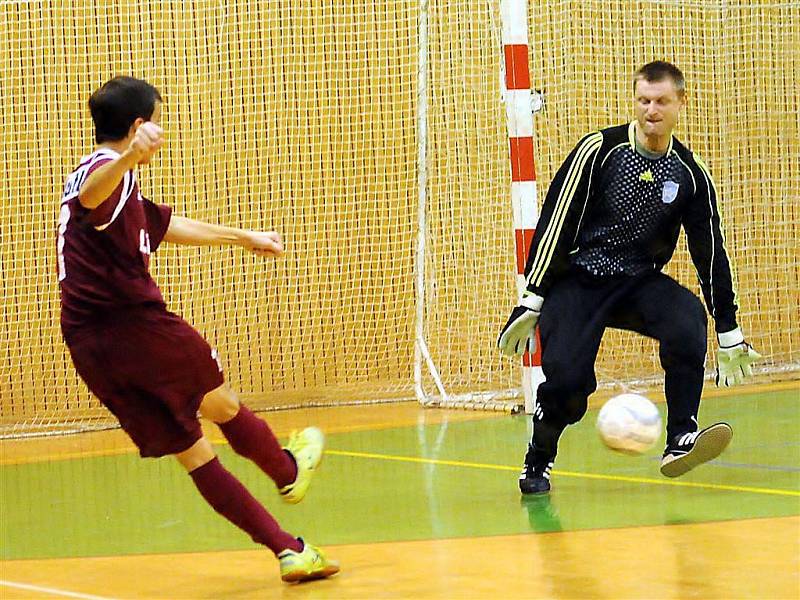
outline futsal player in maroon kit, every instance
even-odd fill
[[[313,426],[293,435],[286,449],[281,447],[267,424],[248,410],[226,384],[216,351],[183,319],[167,310],[163,297],[149,273],[149,256],[164,242],[189,245],[235,245],[259,255],[276,257],[284,252],[279,233],[251,231],[195,221],[174,214],[169,206],[155,204],[141,195],[135,168],[148,163],[164,142],[163,130],[158,126],[162,99],[156,87],[132,77],[115,77],[95,92],[89,100],[97,146],[67,179],[61,203],[57,243],[62,332],[77,372],[100,401],[115,415],[144,458],[173,455],[188,472],[202,496],[219,513],[278,556],[283,581],[298,581],[330,576],[340,569],[317,548],[287,533],[235,477],[223,467],[201,429],[197,413],[217,424],[235,452],[255,462],[275,483],[285,501],[292,503],[302,500],[323,452],[324,436]]]

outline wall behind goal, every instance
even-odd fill
[[[3,180],[7,194],[0,213],[3,303],[0,325],[0,434],[109,423],[108,416],[77,379],[58,333],[58,300],[54,246],[59,197],[64,177],[93,145],[86,99],[102,82],[119,73],[151,80],[163,92],[167,144],[140,176],[144,194],[188,216],[251,228],[276,228],[286,237],[287,257],[272,263],[232,250],[162,248],[154,259],[154,272],[172,309],[188,318],[221,352],[229,381],[259,408],[411,397],[414,347],[414,237],[416,230],[417,2],[350,0],[303,2],[200,2],[0,3],[0,69],[4,109],[0,121]],[[799,363],[796,241],[800,206],[800,121],[793,102],[800,63],[800,9],[790,3],[562,1],[529,3],[532,85],[545,93],[546,109],[535,118],[539,191],[543,193],[560,161],[584,132],[630,118],[630,72],[655,57],[676,61],[687,74],[690,102],[680,132],[709,163],[723,195],[729,246],[738,270],[742,323],[773,369]],[[514,264],[498,6],[473,0],[434,1],[429,4],[429,173],[426,338],[449,392],[495,390],[519,386],[518,367],[494,351],[494,339],[514,300]],[[648,341],[615,334],[606,343],[598,371],[604,380],[648,378],[658,373]],[[684,283],[694,287],[694,272],[683,251],[670,269]]]

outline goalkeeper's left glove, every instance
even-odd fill
[[[740,329],[737,328],[731,331],[718,334],[719,346],[717,360],[716,385],[726,387],[742,383],[745,378],[752,375],[752,364],[762,358],[761,354],[754,350],[751,345],[746,342]]]
[[[535,327],[539,319],[543,298],[535,294],[530,293],[523,296],[523,300],[514,309],[502,330],[497,343],[498,348],[505,354],[509,356],[518,355],[523,355],[526,349],[535,353]]]

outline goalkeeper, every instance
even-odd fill
[[[751,374],[751,364],[761,357],[745,340],[736,320],[737,308],[714,183],[704,162],[671,135],[685,102],[685,80],[679,68],[659,60],[643,66],[634,76],[635,121],[589,134],[580,141],[557,172],[547,194],[526,265],[527,288],[501,332],[497,345],[506,355],[521,355],[528,347],[533,351],[535,325],[539,324],[542,347],[542,367],[546,380],[538,388],[533,434],[518,483],[523,494],[547,493],[560,435],[568,425],[578,422],[586,412],[588,396],[596,389],[594,365],[605,327],[634,331],[659,341],[668,410],[667,441],[661,464],[661,473],[674,478],[718,456],[733,438],[730,424],[718,423],[699,431],[697,417],[702,389],[707,342],[707,316],[697,296],[660,271],[673,255],[681,226],[685,229],[690,252],[719,341],[717,385],[730,386]]]

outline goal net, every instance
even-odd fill
[[[59,333],[55,243],[58,202],[65,177],[92,146],[92,127],[85,101],[93,90],[114,75],[129,74],[149,80],[162,91],[167,142],[152,165],[139,172],[144,195],[187,216],[247,228],[280,230],[287,246],[286,258],[267,262],[233,249],[162,248],[153,259],[153,272],[171,309],[187,318],[220,352],[229,383],[256,409],[413,399],[418,323],[431,360],[421,365],[423,393],[439,394],[429,367],[435,365],[446,393],[520,395],[519,366],[494,350],[495,337],[515,299],[510,177],[502,89],[503,51],[498,3],[469,0],[399,1],[336,0],[294,4],[273,1],[65,3],[53,1],[0,3],[0,76],[4,110],[0,118],[0,167],[6,194],[1,208],[0,436],[106,427],[115,423],[77,378]],[[767,356],[761,370],[786,378],[799,368],[797,235],[800,218],[800,126],[794,100],[800,62],[800,9],[794,2],[750,2],[560,0],[529,3],[531,85],[544,93],[546,105],[534,122],[540,197],[567,151],[587,131],[629,119],[630,73],[655,57],[675,61],[687,75],[690,102],[678,133],[709,162],[723,197],[729,250],[737,267],[741,323],[755,346]],[[612,332],[605,340],[597,370],[602,381],[650,380],[660,373],[649,341]],[[418,307],[416,292],[420,198],[425,218],[424,295]],[[696,278],[686,252],[680,251],[669,271],[694,290]],[[420,194],[420,106],[425,105],[426,178]]]

